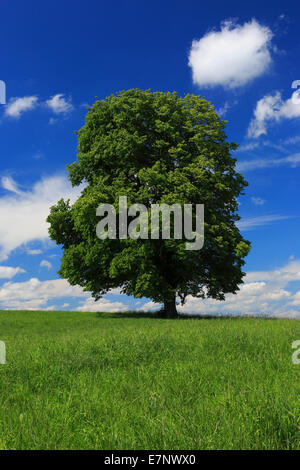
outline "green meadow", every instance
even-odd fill
[[[0,339],[6,343],[7,363],[0,366],[0,449],[281,449],[300,449],[300,366],[292,363],[292,342],[300,338],[300,322],[295,320],[252,318],[162,319],[145,315],[65,312],[19,311],[0,311]]]

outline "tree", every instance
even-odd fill
[[[237,293],[243,278],[242,266],[251,244],[243,238],[235,224],[239,220],[237,199],[247,184],[242,175],[235,171],[236,159],[232,158],[231,151],[237,148],[236,144],[228,142],[224,130],[226,122],[221,120],[210,103],[194,94],[180,97],[175,93],[154,92],[131,89],[111,96],[105,100],[97,100],[87,113],[85,124],[78,132],[78,150],[77,161],[68,166],[69,176],[72,185],[86,184],[78,200],[71,206],[69,201],[60,200],[52,207],[48,217],[50,237],[63,247],[63,255],[59,274],[73,285],[79,285],[91,293],[96,300],[113,288],[121,288],[121,292],[140,298],[144,296],[165,305],[163,311],[168,317],[176,315],[176,296],[183,304],[188,295],[224,300],[226,293]],[[97,207],[103,203],[113,204],[118,211],[119,196],[127,196],[128,204],[141,203],[150,209],[151,204],[205,204],[205,241],[202,250],[185,250],[185,239],[100,239],[96,236],[96,228],[99,218],[96,214]]]

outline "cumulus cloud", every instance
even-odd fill
[[[295,318],[300,319],[300,300],[300,290],[293,294],[288,288],[290,282],[300,282],[300,260],[290,259],[287,265],[268,271],[255,271],[247,273],[241,286],[237,294],[228,294],[225,301],[220,301],[212,299],[201,299],[190,296],[187,297],[186,302],[183,306],[179,305],[177,308],[179,312],[187,314],[212,315],[259,315],[272,317]],[[161,305],[151,301],[145,303],[140,310],[147,311],[151,311],[159,309]]]
[[[56,114],[66,114],[72,111],[73,110],[73,106],[70,98],[66,99],[64,94],[56,94],[46,101],[46,105]],[[53,120],[54,121],[50,123],[52,123],[55,121]]]
[[[206,34],[199,40],[194,40],[189,54],[189,65],[192,70],[193,82],[203,87],[220,85],[231,88],[239,87],[243,85],[264,73],[268,68],[272,60],[270,55],[272,33],[269,28],[260,24],[254,19],[242,25],[237,24],[231,21],[227,21],[222,24],[220,31],[211,31]]]
[[[41,281],[36,278],[31,278],[30,280],[23,282],[6,282],[0,289],[0,306],[4,309],[30,309],[49,308],[53,309],[53,306],[47,306],[48,301],[65,297],[84,297],[88,295],[78,286],[70,286],[66,280],[62,279],[51,280],[45,281]]]
[[[0,288],[0,309],[23,309],[34,310],[38,309],[49,310],[57,309],[52,305],[48,305],[48,301],[52,303],[62,298],[73,299],[78,299],[79,303],[75,310],[79,311],[102,312],[129,311],[129,308],[123,302],[111,300],[110,295],[120,295],[120,298],[125,298],[125,295],[120,294],[119,289],[113,289],[108,293],[106,297],[96,301],[86,292],[79,286],[72,286],[64,279],[58,279],[42,281],[36,278],[32,278],[23,282],[15,282],[9,281],[3,284]],[[64,302],[61,308],[66,308],[70,306],[70,302]],[[7,274],[11,273],[7,268]],[[12,269],[20,269],[18,268],[9,268]],[[0,278],[1,276],[1,268],[0,270]]]
[[[42,260],[40,263],[40,267],[44,267],[48,269],[49,271],[52,267],[52,265],[49,261],[45,260]]]
[[[298,291],[293,297],[293,298],[289,303],[289,305],[294,306],[300,307],[300,291]]]
[[[150,311],[154,311],[152,312],[159,310],[162,306],[162,304],[159,304],[153,301],[148,301],[138,310],[141,310],[146,312]]]
[[[290,283],[300,282],[300,260],[292,259],[284,266],[268,271],[255,271],[247,273],[237,294],[228,294],[225,301],[219,301],[212,299],[200,299],[188,296],[184,306],[178,306],[178,310],[183,313],[194,314],[224,314],[261,315],[275,317],[300,318],[300,291],[298,290],[295,294],[288,288]],[[73,309],[83,312],[87,311],[94,312],[110,312],[134,310],[123,302],[124,295],[119,294],[119,290],[114,290],[96,302],[80,286],[70,286],[66,280],[61,279],[42,281],[32,277],[29,281],[21,282],[8,281],[0,289],[0,309],[35,309],[52,310],[56,308],[53,304],[58,300],[64,298],[63,309],[70,306],[69,299],[78,299],[78,305]],[[142,307],[136,305],[136,310],[151,311],[159,309],[160,305],[148,300]],[[111,298],[111,294],[120,296],[118,300]]]
[[[129,310],[128,306],[127,306],[121,302],[117,301],[110,301],[109,299],[103,298],[95,302],[95,300],[91,298],[90,298],[85,301],[80,303],[82,304],[76,308],[77,311],[81,311],[83,312],[87,311],[92,312],[117,312],[127,311]]]
[[[10,117],[18,119],[20,116],[26,112],[36,108],[39,103],[38,97],[34,95],[35,96],[29,96],[12,98],[6,106],[4,115]],[[51,97],[42,104],[52,111],[55,115],[65,115],[69,113],[74,109],[71,98],[66,98],[64,94],[59,93]],[[57,119],[50,118],[50,123],[55,123]]]
[[[15,249],[31,241],[38,240],[48,240],[48,227],[46,221],[49,211],[50,206],[56,203],[59,198],[70,199],[73,203],[79,196],[83,186],[72,188],[70,184],[65,177],[59,176],[53,176],[42,179],[33,185],[31,189],[26,191],[19,190],[17,183],[10,179],[9,185],[5,179],[4,185],[2,179],[2,185],[8,192],[8,194],[0,197],[0,261],[7,259],[8,255]]]
[[[246,280],[248,282],[253,282],[254,280],[261,281],[272,281],[275,286],[284,285],[292,281],[300,281],[300,260],[296,260],[292,259],[288,264],[280,268],[275,269],[272,271],[258,271],[247,273]]]
[[[221,302],[213,299],[199,299],[189,296],[185,305],[177,307],[179,311],[184,313],[205,314],[231,314],[254,315],[264,315],[273,317],[300,318],[300,309],[290,308],[300,306],[300,291],[294,294],[287,289],[289,282],[300,281],[300,260],[296,260],[288,263],[287,265],[272,271],[260,271],[248,273],[245,277],[245,283],[240,286],[240,291],[236,294],[230,294],[226,296],[226,300]]]
[[[254,112],[254,116],[250,123],[248,130],[248,136],[252,138],[257,138],[262,135],[266,135],[268,126],[269,125],[274,122],[278,122],[284,119],[300,118],[300,103],[299,90],[294,91],[289,99],[283,100],[280,92],[278,91],[271,95],[266,95],[257,102]]]
[[[300,152],[289,156],[280,158],[272,159],[268,159],[262,158],[242,161],[237,163],[236,167],[237,171],[247,171],[260,169],[276,167],[283,166],[288,166],[294,168],[300,165]]]
[[[19,267],[0,266],[0,278],[5,279],[10,279],[16,275],[20,273],[22,273],[26,272],[25,270]]]
[[[26,97],[22,97],[12,98],[7,105],[5,111],[5,115],[11,117],[15,118],[19,118],[23,113],[32,109],[36,107],[38,100],[37,96],[24,96]]]

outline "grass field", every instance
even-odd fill
[[[117,314],[78,313],[70,312],[0,311],[0,339],[7,344],[7,365],[0,365],[0,449],[276,449],[300,449],[300,382],[300,366],[292,363],[292,342],[300,338],[300,322],[291,320],[272,320],[244,318],[190,319],[168,320]]]

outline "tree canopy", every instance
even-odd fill
[[[226,293],[236,293],[243,279],[244,259],[250,248],[250,243],[243,238],[236,224],[239,219],[237,199],[247,184],[242,175],[235,171],[236,160],[231,155],[238,145],[228,142],[224,129],[226,122],[221,120],[210,103],[204,99],[190,94],[180,98],[177,94],[130,89],[113,95],[104,100],[98,100],[88,110],[84,126],[77,132],[78,140],[77,160],[68,167],[69,177],[73,186],[86,183],[81,195],[73,205],[61,199],[51,209],[48,217],[50,237],[63,247],[63,254],[59,274],[73,285],[80,285],[96,299],[114,288],[120,288],[122,292],[137,298],[146,297],[163,304],[167,315],[176,314],[175,298],[180,298],[183,303],[188,295],[224,300]],[[97,207],[104,203],[112,204],[118,212],[119,196],[127,196],[128,204],[144,204],[149,210],[152,204],[204,204],[205,210],[204,246],[199,250],[185,250],[186,239],[99,239],[96,234],[96,228],[99,218],[96,214]]]

